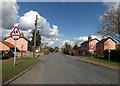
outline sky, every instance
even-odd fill
[[[103,3],[101,2],[88,2],[70,3],[60,2],[62,3],[56,2],[51,3],[35,2],[34,3],[28,2],[19,2],[18,5],[20,6],[19,13],[20,16],[23,16],[23,14],[31,10],[36,11],[42,16],[47,19],[47,20],[50,24],[50,26],[51,28],[53,24],[58,26],[59,32],[59,33],[64,35],[65,37],[70,39],[71,40],[75,39],[73,38],[75,37],[91,35],[96,34],[99,28],[99,17],[107,10],[107,6],[103,5]]]
[[[2,19],[2,38],[8,37],[10,33],[14,27],[14,26],[18,26],[19,30],[25,34],[25,37],[30,36],[31,38],[33,30],[35,26],[34,25],[36,17],[37,14],[38,16],[38,27],[37,29],[40,30],[40,34],[42,38],[42,43],[48,46],[54,47],[59,46],[57,47],[61,47],[63,46],[65,42],[67,42],[72,45],[73,45],[77,42],[81,43],[87,40],[88,35],[92,35],[93,38],[98,38],[99,40],[102,39],[102,36],[97,34],[96,32],[99,30],[100,24],[100,20],[101,16],[114,4],[103,2],[16,2],[16,0],[13,0],[13,2],[3,2],[2,5],[2,16],[3,14],[1,21]],[[43,26],[40,29],[39,27]]]

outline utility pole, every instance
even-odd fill
[[[37,21],[38,17],[37,19],[38,16],[36,15],[35,25],[34,38],[34,46],[33,55],[33,59],[35,59],[36,53],[36,35],[37,25]]]
[[[115,11],[119,14],[117,15],[118,17],[117,21],[118,23],[118,28],[117,26],[118,32],[118,44],[120,44],[120,39],[119,41],[120,37],[120,11],[119,13],[120,7],[119,9],[120,4],[119,4],[118,5],[117,11]],[[120,2],[120,1],[118,2],[118,3]]]

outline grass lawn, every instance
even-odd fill
[[[34,59],[28,57],[25,57],[21,58],[17,58],[16,61],[16,65],[14,68],[13,59],[11,60],[13,61],[8,61],[6,64],[6,62],[2,64],[2,81],[3,83],[10,79],[24,70],[34,64],[40,61],[41,60],[36,59],[32,60]]]
[[[86,59],[97,61],[109,64],[114,65],[119,65],[120,67],[120,63],[118,62],[109,61],[104,59],[94,58],[96,57],[91,57]]]

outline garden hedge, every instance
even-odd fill
[[[120,50],[110,50],[110,60],[115,61],[120,61]],[[108,50],[104,50],[104,58],[107,59],[109,58],[109,54]]]

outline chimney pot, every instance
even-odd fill
[[[92,38],[90,34],[88,37],[88,41],[92,40]]]
[[[19,37],[24,37],[24,33],[22,32],[21,31],[21,36]]]

